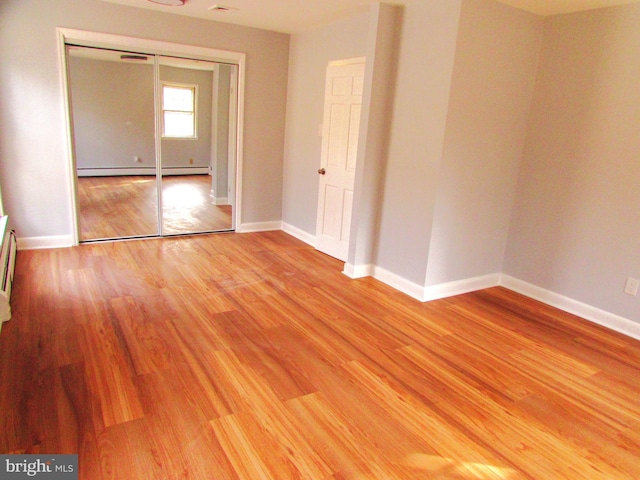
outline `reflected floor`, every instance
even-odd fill
[[[157,190],[154,176],[111,176],[109,177],[78,177],[78,193],[80,224],[80,237],[81,241],[101,239],[158,235],[157,216]],[[231,213],[233,208],[229,205],[215,205],[211,189],[211,177],[207,175],[177,175],[163,177],[163,235],[187,233],[230,230],[232,225]]]

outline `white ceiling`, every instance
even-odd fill
[[[287,33],[294,33],[315,28],[346,17],[364,9],[377,0],[187,0],[184,6],[176,7],[159,5],[146,0],[101,0],[108,2],[212,20],[243,25]],[[503,3],[541,15],[551,15],[639,2],[640,0],[497,0]],[[214,12],[207,9],[215,4],[227,7],[239,9],[228,13]],[[392,0],[387,3],[406,5],[420,0]]]

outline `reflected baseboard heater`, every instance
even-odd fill
[[[17,247],[16,237],[14,232],[8,230],[8,216],[0,216],[0,237],[2,242],[0,245],[0,272],[2,275],[0,278],[0,329],[3,323],[11,318],[10,298],[14,272]]]

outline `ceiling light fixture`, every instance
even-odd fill
[[[169,6],[183,6],[186,2],[186,0],[147,0],[150,2],[162,5]]]

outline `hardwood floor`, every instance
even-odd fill
[[[352,280],[340,273],[341,263],[280,232],[253,234],[229,234],[83,245],[78,248],[19,252],[12,306],[14,318],[3,326],[0,336],[0,410],[2,414],[0,449],[3,453],[79,453],[80,478],[85,479],[380,479],[640,479],[640,343],[499,287],[424,304],[413,300],[372,279]]]
[[[83,241],[158,235],[158,216],[156,176],[131,175],[126,176],[78,177],[78,202],[80,226],[80,237]],[[215,205],[211,193],[211,177],[207,175],[164,175],[162,184],[163,214],[163,234],[168,235],[214,231],[223,231],[232,229],[231,205]]]

